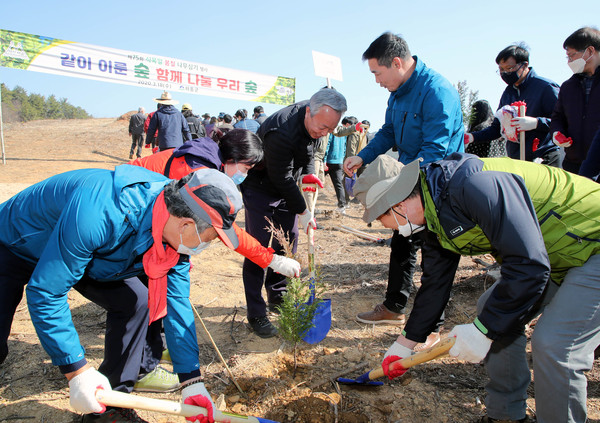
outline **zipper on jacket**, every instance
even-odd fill
[[[402,121],[402,127],[400,137],[400,141],[398,146],[399,148],[402,143],[403,139],[403,134],[405,125],[408,112],[404,112],[404,115]]]

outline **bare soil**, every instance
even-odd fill
[[[384,298],[390,249],[337,230],[343,224],[385,238],[390,237],[390,232],[376,224],[370,229],[361,221],[361,207],[353,204],[345,217],[335,213],[335,196],[330,182],[320,195],[317,205],[319,229],[315,236],[317,262],[327,286],[327,297],[332,299],[333,323],[327,338],[317,345],[300,345],[298,369],[294,377],[292,348],[279,338],[261,339],[246,329],[245,304],[241,274],[242,258],[219,243],[193,259],[191,298],[243,392],[238,391],[201,326],[197,323],[202,370],[213,398],[226,411],[284,422],[312,423],[415,422],[474,422],[485,412],[484,402],[486,377],[483,366],[464,363],[445,357],[414,367],[402,377],[378,387],[339,385],[331,381],[342,373],[351,379],[379,366],[384,352],[401,330],[393,326],[370,326],[358,323],[353,319],[357,312],[369,310]],[[58,173],[74,169],[93,167],[110,169],[127,161],[130,144],[126,120],[110,119],[40,121],[4,125],[7,164],[0,164],[0,203],[31,184]],[[9,341],[10,354],[0,369],[0,422],[76,422],[81,418],[69,407],[67,382],[40,347],[24,300],[17,309]],[[471,258],[462,258],[447,314],[446,328],[474,320],[476,299],[493,282],[484,269]],[[73,292],[69,296],[74,321],[90,362],[97,367],[103,356],[104,311]],[[588,402],[590,421],[600,422],[600,382],[597,366],[588,374],[589,385]],[[140,410],[142,418],[154,423],[183,422],[184,418]],[[298,247],[300,259],[306,263],[307,241],[304,235]],[[144,395],[179,401],[180,393]],[[533,390],[530,386],[529,415],[535,416]],[[414,279],[418,288],[420,276],[417,272]],[[238,221],[243,225],[244,216],[241,212]],[[478,257],[488,263],[491,257]]]

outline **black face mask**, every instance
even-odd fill
[[[514,71],[510,72],[504,72],[500,74],[501,78],[505,83],[509,85],[513,85],[518,81],[520,77],[517,73],[518,71],[521,67],[519,64],[519,68]]]

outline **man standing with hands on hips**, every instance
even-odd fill
[[[344,170],[349,177],[363,165],[369,164],[378,156],[385,153],[393,147],[397,148],[399,162],[406,164],[420,157],[426,163],[442,159],[455,151],[464,151],[464,130],[459,95],[455,88],[442,76],[428,67],[416,56],[412,56],[407,43],[402,37],[386,32],[376,39],[363,54],[376,81],[380,86],[390,91],[384,124],[370,143],[355,156],[348,157],[344,163]],[[406,237],[394,231],[391,248],[388,283],[385,301],[375,306],[373,311],[357,314],[357,320],[364,323],[373,324],[385,323],[403,325],[405,321],[405,309],[413,284],[413,275],[416,263],[416,254],[421,242],[420,235]],[[431,345],[439,341],[439,333],[434,333],[429,341]]]

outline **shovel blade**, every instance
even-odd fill
[[[315,344],[323,340],[326,336],[330,329],[332,320],[331,309],[331,299],[323,299],[318,305],[313,318],[313,327],[308,330],[303,336],[302,339],[309,344]]]

